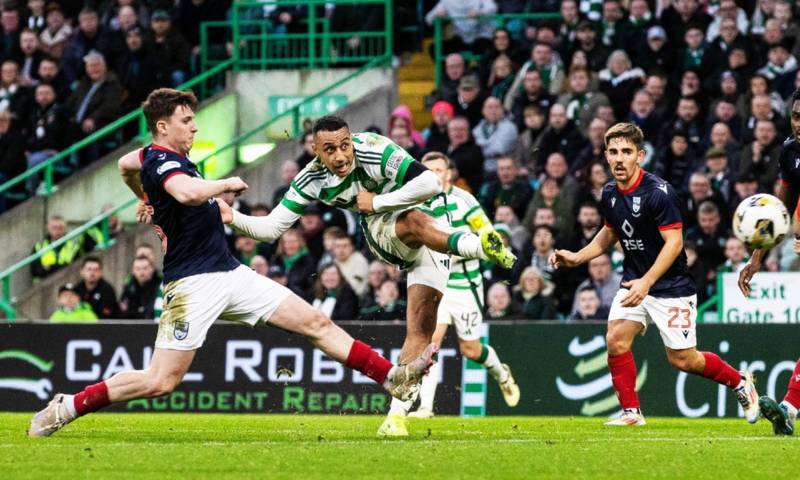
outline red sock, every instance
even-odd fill
[[[358,340],[355,340],[348,355],[346,366],[359,371],[375,381],[382,385],[392,367],[392,363],[388,360],[377,353],[367,344]]]
[[[734,388],[738,386],[742,378],[740,373],[716,354],[709,352],[701,352],[705,359],[705,365],[702,376],[713,380],[730,388]]]
[[[636,408],[640,408],[640,404],[636,388],[636,382],[637,370],[632,352],[628,352],[614,356],[608,355],[608,364],[611,372],[613,385],[621,406],[625,409]]]
[[[88,413],[94,412],[106,406],[110,405],[107,386],[104,381],[99,383],[87,386],[84,390],[74,395],[74,406],[78,416],[81,416]]]
[[[800,360],[798,360],[788,384],[786,395],[783,400],[790,404],[796,408],[800,408]]]

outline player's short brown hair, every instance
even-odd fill
[[[623,122],[614,125],[607,130],[604,137],[604,146],[607,150],[610,140],[617,138],[622,138],[627,140],[634,144],[638,150],[644,150],[644,136],[642,130],[637,126],[631,123]]]
[[[420,161],[423,164],[429,161],[442,160],[449,165],[450,161],[446,154],[438,151],[431,151],[424,154]]]
[[[159,88],[150,93],[142,105],[148,128],[151,134],[155,135],[157,122],[171,116],[177,107],[184,106],[195,112],[199,101],[191,91],[184,92],[169,88]]]

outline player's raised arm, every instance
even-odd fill
[[[217,199],[221,214],[223,223],[228,224],[240,233],[259,241],[271,242],[280,237],[283,233],[294,225],[301,215],[289,209],[282,203],[280,204],[266,216],[257,217],[246,215],[234,210],[221,199]]]
[[[596,235],[591,242],[578,252],[574,252],[566,250],[556,250],[551,256],[549,260],[550,264],[555,268],[565,267],[570,268],[578,266],[589,261],[607,251],[617,242],[617,236],[613,229],[608,225],[604,225]]]
[[[408,156],[403,162],[408,162],[405,169],[404,180],[404,185],[395,191],[377,195],[368,191],[360,192],[357,198],[359,209],[365,213],[382,212],[403,209],[419,204],[442,192],[442,186],[438,177],[419,162],[415,161]]]
[[[167,177],[164,181],[164,189],[179,202],[186,205],[196,206],[202,204],[212,198],[226,192],[241,193],[248,188],[246,183],[238,177],[232,177],[220,180],[210,181],[180,173]]]

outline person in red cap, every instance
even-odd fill
[[[454,115],[454,108],[449,102],[441,100],[433,104],[431,111],[433,119],[429,127],[423,131],[423,136],[426,141],[426,151],[432,151],[445,152],[448,150],[450,143],[447,131],[447,125]]]

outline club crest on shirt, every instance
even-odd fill
[[[633,203],[632,205],[633,215],[634,217],[638,217],[642,214],[640,213],[641,203],[641,197],[633,197],[632,199]]]

